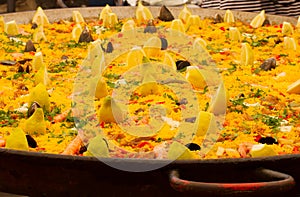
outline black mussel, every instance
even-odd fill
[[[149,21],[145,29],[144,28],[144,33],[156,33],[157,31],[156,26],[155,28],[154,21],[153,20],[149,20]]]
[[[19,73],[23,73],[25,71],[23,67],[20,65],[19,66],[17,72]]]
[[[25,59],[19,60],[17,61],[21,64],[25,64],[27,62],[31,61],[32,59],[27,58]]]
[[[220,14],[216,14],[215,18],[214,19],[214,23],[220,23],[224,22],[223,18]]]
[[[94,41],[90,32],[88,28],[86,27],[85,27],[82,32],[79,38],[79,42],[78,40],[79,43],[84,42],[89,42],[87,43]]]
[[[180,100],[179,103],[184,105],[188,104],[188,100],[185,98],[184,98]]]
[[[17,62],[16,61],[6,60],[0,60],[0,64],[10,66],[15,65]]]
[[[86,145],[82,145],[80,148],[78,153],[81,154],[82,154],[87,151],[88,144]]]
[[[272,145],[273,144],[278,144],[278,143],[276,139],[272,137],[263,137],[259,139],[258,142],[262,144]]]
[[[61,60],[67,60],[69,57],[65,55],[62,55],[61,58]]]
[[[27,142],[29,147],[34,148],[38,147],[37,146],[37,143],[34,138],[30,135],[27,134],[26,136]]]
[[[108,53],[112,53],[114,49],[112,43],[110,42],[108,42],[106,52]]]
[[[29,65],[27,65],[25,71],[27,72],[25,73],[30,73],[30,69],[31,70]]]
[[[279,44],[283,42],[280,38],[278,38],[275,40],[274,41],[275,44]]]
[[[35,23],[33,23],[31,27],[31,29],[35,29],[39,26]]]
[[[241,93],[237,96],[240,98],[244,98],[246,96],[242,93]]]
[[[36,52],[36,49],[32,41],[33,40],[28,40],[26,43],[24,52],[33,52],[31,51]]]
[[[164,38],[161,37],[160,39],[161,41],[161,50],[166,50],[168,47],[168,41]]]
[[[176,64],[177,70],[181,70],[186,68],[187,67],[191,65],[188,61],[183,60],[180,60],[176,61]]]
[[[32,117],[32,115],[36,110],[36,109],[41,107],[39,103],[35,102],[34,101],[28,109],[27,115],[28,119],[31,115]]]
[[[266,71],[272,70],[272,69],[276,68],[276,62],[275,58],[270,58],[266,60],[262,63],[264,64],[261,64],[260,68]]]
[[[160,20],[164,21],[168,22],[166,21],[170,21],[174,20],[174,17],[168,8],[164,5],[163,5],[160,10],[160,13],[158,17]]]
[[[201,148],[198,144],[194,143],[189,143],[185,145],[188,149],[189,147],[189,150],[194,151],[201,150]]]
[[[271,24],[269,20],[270,19],[265,19],[263,23],[263,26],[267,26]]]
[[[196,119],[196,117],[190,117],[192,118],[187,118],[186,117],[185,122],[194,123],[195,123]]]

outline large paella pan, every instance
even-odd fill
[[[41,30],[38,24],[44,20],[42,15],[34,17],[35,12],[16,13],[4,15],[4,21],[14,20],[19,24],[28,24],[36,17],[35,24],[23,25],[21,35],[12,36],[10,31],[5,33],[9,44],[4,50],[8,55],[3,56],[1,66],[10,68],[5,77],[19,90],[12,96],[4,90],[2,98],[19,98],[29,93],[29,106],[19,106],[18,113],[10,112],[3,115],[2,128],[8,128],[2,140],[6,143],[7,148],[1,148],[1,177],[0,190],[33,196],[48,195],[96,195],[100,194],[113,195],[189,195],[193,194],[218,195],[272,195],[282,191],[296,196],[300,186],[295,184],[300,179],[297,165],[299,158],[298,150],[299,122],[299,97],[295,83],[292,88],[286,87],[299,79],[299,66],[296,46],[297,34],[296,19],[278,16],[267,16],[268,22],[260,29],[258,20],[250,22],[258,13],[248,13],[189,8],[194,20],[182,22],[183,32],[177,34],[182,24],[171,25],[160,13],[160,8],[150,7],[151,14],[160,18],[148,21],[139,21],[135,16],[136,8],[116,7],[111,10],[117,14],[119,19],[133,18],[141,32],[131,32],[132,23],[128,21],[129,35],[122,27],[121,23],[116,23],[111,27],[115,17],[112,13],[109,21],[99,20],[97,14],[106,8],[89,8],[50,10],[44,11],[52,24],[55,20],[57,26],[48,26]],[[147,123],[147,114],[142,106],[165,105],[172,108],[172,112],[165,111],[164,126],[155,128],[160,131],[169,131],[152,134],[150,129],[136,130],[128,135],[120,135],[112,125],[119,122],[125,130],[132,127],[117,121],[118,117],[111,118],[107,111],[101,116],[106,101],[113,105],[112,97],[120,100],[128,94],[126,88],[113,95],[111,89],[120,87],[127,81],[134,81],[125,104],[137,104],[137,99],[144,99],[139,106],[128,107],[135,116],[134,123],[141,124]],[[85,75],[89,69],[95,72],[95,67],[88,67],[93,48],[85,44],[96,39],[105,40],[99,46],[106,55],[104,60],[100,59],[98,64],[108,64],[102,69],[104,82],[97,78],[97,86],[88,80],[94,75]],[[64,95],[57,95],[56,89],[47,88],[52,103],[43,102],[48,95],[40,92],[45,86],[54,85],[54,81],[60,91],[72,96],[67,99],[72,100],[73,116],[64,105]],[[90,99],[89,94],[77,97],[82,88],[93,90],[99,102],[93,98],[92,108],[97,110],[96,116],[86,116],[86,102]],[[12,150],[9,147],[16,148],[13,135],[21,135],[24,129],[26,133],[26,151]],[[90,124],[96,118],[96,125],[105,131],[97,138],[89,133],[86,118]],[[188,95],[191,91],[203,102],[196,111],[186,110],[194,97]],[[244,88],[244,92],[224,89],[242,79],[249,88]],[[186,8],[171,8],[172,14],[183,21],[188,12]],[[208,69],[203,83],[191,80],[196,71]],[[197,118],[200,110],[211,120],[202,121],[212,126],[203,130]],[[39,126],[36,117],[45,111],[45,129]],[[202,133],[212,128],[218,128],[213,140]],[[195,129],[188,124],[197,125],[195,137],[185,139],[183,135]],[[97,144],[112,148],[99,154],[93,147],[98,148]],[[48,66],[37,66],[37,62],[42,55],[39,50],[44,53],[44,59]],[[152,78],[142,73],[156,72],[159,83],[154,83]],[[8,117],[19,117],[24,107],[27,108],[23,122]],[[24,38],[32,38],[33,42],[24,44],[21,52],[17,45],[23,45]],[[73,30],[77,28],[76,20],[83,24],[80,34]],[[122,69],[130,64],[142,66],[137,69]],[[60,34],[69,34],[71,42],[65,42],[66,37],[61,38]],[[149,70],[149,64],[154,64],[162,70]],[[200,97],[208,92],[214,92],[216,96]],[[186,124],[181,131],[176,129],[176,124]],[[168,55],[162,52],[164,47],[172,52]],[[220,100],[226,100],[228,105],[226,110]],[[157,40],[154,36],[159,35],[159,49],[155,44]],[[74,102],[83,103],[85,107],[78,105],[74,108]],[[37,91],[35,98],[31,90],[31,86]],[[118,114],[117,107],[111,110],[114,115]],[[142,50],[142,61],[136,60]],[[273,83],[280,80],[282,88]],[[198,14],[202,20],[196,26]],[[65,85],[75,81],[75,87]],[[101,94],[96,94],[100,82]],[[162,108],[153,108],[153,114]],[[174,136],[166,137],[166,133],[173,133]],[[177,93],[183,90],[184,98]],[[56,129],[66,131],[56,134]],[[86,21],[82,23],[80,12]],[[187,79],[189,86],[181,82]],[[55,132],[48,133],[51,128],[55,128]],[[218,124],[211,124],[213,118]],[[165,31],[164,26],[173,30]],[[91,46],[99,44],[95,40]],[[51,58],[59,54],[59,59]],[[229,61],[238,56],[237,61]],[[176,86],[166,86],[174,82]],[[260,113],[252,109],[258,107]],[[29,120],[35,120],[34,124],[30,124]],[[74,149],[71,145],[80,144]],[[274,51],[269,50],[272,43]],[[178,110],[184,118],[177,115]],[[145,80],[151,87],[144,85]],[[214,42],[218,37],[222,41]],[[170,81],[169,76],[176,77]],[[3,112],[7,106],[4,102]],[[69,21],[72,15],[74,22]],[[158,100],[167,97],[166,101]],[[171,127],[175,127],[176,135]],[[212,32],[205,30],[210,27]],[[12,72],[18,72],[7,77]],[[272,93],[270,87],[276,90]],[[112,137],[107,139],[103,135]],[[184,9],[186,13],[180,14]],[[212,98],[212,104],[208,99]],[[77,129],[72,128],[76,124]]]

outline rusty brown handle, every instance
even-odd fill
[[[198,182],[181,179],[179,178],[179,174],[178,170],[172,170],[169,175],[169,180],[172,187],[174,190],[185,193],[199,194],[210,196],[223,195],[221,196],[229,195],[231,196],[244,194],[253,195],[258,195],[260,196],[265,195],[278,194],[278,192],[286,192],[291,190],[295,186],[295,182],[293,177],[289,175],[275,171],[267,169],[261,168],[260,169],[256,169],[256,173],[258,173],[262,176],[270,177],[273,181],[239,183],[216,183]]]

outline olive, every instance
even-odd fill
[[[112,43],[110,42],[108,42],[106,52],[108,53],[112,53],[114,49]]]
[[[33,102],[29,108],[27,114],[28,119],[31,115],[32,117],[32,115],[36,110],[36,109],[41,107],[39,103],[35,102]]]
[[[24,52],[36,52],[36,49],[32,41],[30,40],[29,39],[26,43]]]
[[[164,38],[161,37],[160,39],[161,41],[161,50],[166,50],[168,47],[168,41]]]
[[[88,28],[86,27],[85,27],[81,34],[79,38],[79,42],[78,40],[79,43],[84,42],[90,42],[94,41],[90,32]]]
[[[196,119],[196,117],[192,117],[191,118],[187,118],[186,117],[185,122],[195,123]]]
[[[276,68],[276,62],[275,58],[270,58],[266,60],[261,64],[260,68],[266,71],[272,70],[272,69]]]
[[[189,150],[194,151],[201,150],[201,148],[198,144],[194,143],[189,143],[185,145],[188,149],[189,147]]]
[[[27,142],[29,147],[34,148],[38,147],[37,146],[37,143],[34,138],[30,135],[27,134],[26,136]]]
[[[160,10],[160,13],[158,18],[163,21],[170,21],[174,20],[174,17],[168,8],[164,5],[163,5]]]
[[[144,33],[156,33],[157,31],[157,30],[154,24],[153,20],[149,20],[149,21],[145,29],[144,28]]]
[[[187,67],[191,65],[188,61],[181,60],[178,60],[177,62],[176,60],[176,64],[177,70],[181,70],[186,68]]]
[[[261,137],[258,141],[259,143],[271,145],[274,144],[278,144],[277,140],[272,137]]]

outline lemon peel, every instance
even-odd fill
[[[33,17],[32,22],[33,23],[38,24],[36,25],[41,26],[49,24],[49,22],[48,18],[41,7],[38,7]]]
[[[262,26],[266,18],[265,15],[265,10],[262,10],[260,13],[253,18],[250,24],[250,26],[254,28],[258,28]]]
[[[242,43],[241,54],[241,65],[253,65],[254,61],[254,56],[253,51],[251,47],[248,43]]]

